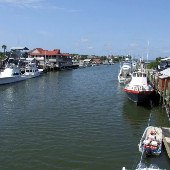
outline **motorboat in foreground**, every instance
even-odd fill
[[[28,79],[27,78],[27,77],[23,75],[22,74],[18,65],[15,64],[17,63],[9,62],[8,62],[5,68],[0,74],[0,85],[12,83],[24,80]],[[10,59],[8,60],[12,60],[14,59]]]
[[[135,170],[167,170],[165,169],[160,169],[158,166],[154,164],[150,164],[150,166],[148,167],[143,163],[139,163],[136,168]],[[127,170],[124,166],[122,169],[123,170]]]
[[[162,129],[160,127],[148,126],[145,130],[140,141],[139,146],[139,151],[143,153],[143,152],[147,155],[159,155],[161,154],[162,144]]]
[[[24,75],[28,78],[33,78],[39,76],[40,76],[41,72],[40,70],[39,72],[39,68],[38,70],[36,63],[28,62],[30,63],[26,64],[25,68],[25,72]]]
[[[135,71],[137,72],[133,72],[131,81],[125,86],[124,91],[126,92],[129,99],[138,104],[141,103],[146,103],[150,101],[152,93],[154,92],[154,88],[148,83],[146,73],[142,71]]]

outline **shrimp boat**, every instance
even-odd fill
[[[162,144],[162,129],[158,127],[150,126],[148,126],[145,130],[140,141],[139,146],[139,151],[143,153],[143,152],[147,155],[159,155],[161,154]]]
[[[150,100],[154,91],[154,89],[149,83],[147,79],[146,73],[143,71],[136,71],[134,72],[133,72],[131,81],[125,86],[124,90],[126,93],[129,99],[138,104],[141,103],[148,103]]]

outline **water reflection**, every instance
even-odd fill
[[[123,115],[126,120],[132,125],[134,126],[135,124],[137,128],[142,122],[146,122],[146,126],[147,125],[147,121],[149,118],[149,117],[151,110],[145,107],[135,105],[135,103],[134,103],[128,99],[126,99],[124,100],[123,109]]]

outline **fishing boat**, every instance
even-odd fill
[[[146,154],[147,155],[159,155],[161,154],[162,144],[162,129],[158,127],[150,126],[148,126],[145,130],[140,141],[139,146],[139,151]]]
[[[30,63],[26,64],[25,69],[25,71],[24,75],[28,78],[32,78],[40,76],[41,72],[40,70],[39,72],[39,68],[38,70],[36,63],[28,62]]]
[[[155,164],[150,164],[150,166],[147,166],[143,163],[139,163],[136,168],[135,170],[167,170],[165,169],[161,169]],[[122,169],[123,170],[127,170],[124,166]]]
[[[128,83],[131,79],[132,65],[130,61],[128,60],[124,61],[124,62],[120,64],[120,70],[118,76],[118,80],[120,84],[124,84]]]
[[[25,80],[28,78],[22,74],[20,70],[19,64],[15,62],[13,58],[9,58],[4,70],[0,73],[0,85],[12,83],[20,81]]]
[[[152,95],[154,91],[154,89],[151,84],[150,85],[147,79],[146,73],[145,72],[141,70],[142,71],[137,71],[133,72],[131,81],[125,86],[124,90],[126,93],[129,99],[136,103],[137,104],[142,103],[146,103],[150,102]]]

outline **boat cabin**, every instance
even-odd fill
[[[133,72],[132,77],[132,79],[130,83],[132,85],[147,85],[147,77],[146,73],[142,72]]]

